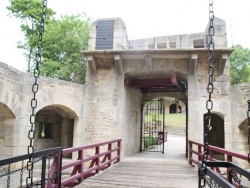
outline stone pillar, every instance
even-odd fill
[[[188,78],[188,87],[189,85],[188,92],[188,126],[189,124],[188,128],[189,140],[197,141],[199,142],[203,142],[203,111],[204,107],[205,101],[200,99],[199,94],[199,93],[203,91],[199,88],[197,83],[196,76],[193,76],[189,75]]]

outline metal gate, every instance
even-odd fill
[[[141,132],[141,151],[156,152],[160,152],[164,153],[164,143],[166,140],[167,136],[167,132],[165,132],[164,123],[165,118],[165,114],[164,99],[160,98],[149,101],[144,101],[144,105],[142,108]]]

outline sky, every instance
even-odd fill
[[[182,34],[205,31],[208,20],[209,0],[48,0],[48,6],[56,12],[58,17],[62,15],[70,15],[85,12],[91,19],[93,21],[99,18],[104,18],[121,17],[125,22],[129,39],[135,39],[158,36],[162,36]],[[228,47],[230,47],[234,44],[240,44],[244,47],[250,49],[250,0],[214,0],[214,15],[226,21],[228,41]],[[9,0],[0,0],[0,61],[10,65],[20,70],[25,71],[27,66],[27,63],[23,55],[23,51],[17,48],[17,42],[23,39],[22,33],[20,31],[20,21],[14,18],[10,18],[8,15],[9,13],[6,8],[9,4]]]

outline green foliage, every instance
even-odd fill
[[[144,140],[144,149],[147,149],[149,147],[157,144],[157,137],[149,136],[147,137],[145,137]]]
[[[81,15],[64,16],[60,19],[55,19],[50,22],[47,27],[44,35],[43,42],[43,52],[42,56],[44,60],[41,66],[41,73],[42,75],[60,79],[80,83],[84,83],[85,79],[86,71],[85,62],[81,54],[81,50],[87,48],[88,37],[89,27],[89,19],[83,14]]]
[[[231,84],[237,84],[247,82],[250,80],[250,72],[249,74],[250,65],[249,67],[250,61],[250,50],[246,48],[244,48],[240,45],[235,45],[237,46],[233,46],[234,50],[230,57],[230,68]]]
[[[40,0],[9,0],[10,4],[11,5],[6,8],[10,11],[10,16],[12,16],[21,20],[21,24],[20,28],[22,32],[24,35],[24,41],[19,41],[17,47],[21,49],[25,50],[24,56],[25,55],[28,61],[28,70],[29,72],[32,67],[32,60],[33,60],[35,56],[35,52],[38,36],[40,20],[41,20],[42,6],[42,1]],[[47,10],[47,14],[46,23],[48,23],[49,22],[51,18],[55,13],[53,10],[48,8]]]
[[[90,21],[85,14],[68,16],[63,16],[59,19],[52,18],[55,12],[48,8],[46,12],[46,16],[45,31],[43,39],[43,44],[42,63],[40,67],[40,71],[41,75],[78,83],[85,83],[86,67],[85,62],[81,53],[81,49],[87,49],[89,27]],[[34,62],[39,30],[42,8],[42,0],[10,0],[10,4],[7,8],[10,12],[10,16],[20,19],[22,21],[21,30],[24,35],[24,42],[18,42],[18,48],[24,49],[28,62],[28,72],[33,69],[32,63]]]

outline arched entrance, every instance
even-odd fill
[[[36,125],[35,129],[36,129],[35,133],[34,148],[37,150],[41,150],[47,148],[57,147],[68,148],[73,146],[74,121],[74,114],[73,116],[71,115],[75,113],[74,112],[68,108],[64,106],[55,105],[51,105],[43,108],[37,112],[36,119]]]
[[[8,158],[13,156],[12,152],[8,152],[11,151],[13,148],[13,143],[14,137],[13,133],[15,118],[16,118],[14,114],[10,108],[6,105],[5,104],[0,102],[0,141],[0,146],[5,148],[0,154],[0,159]]]
[[[224,128],[224,119],[220,116],[216,114],[212,113],[214,114],[211,114],[211,125],[212,129],[210,131],[210,143],[208,144],[222,148],[225,148]],[[215,153],[215,158],[217,159],[224,160],[224,155],[220,155]],[[208,124],[208,123],[206,119],[207,114],[204,114],[204,125]]]

